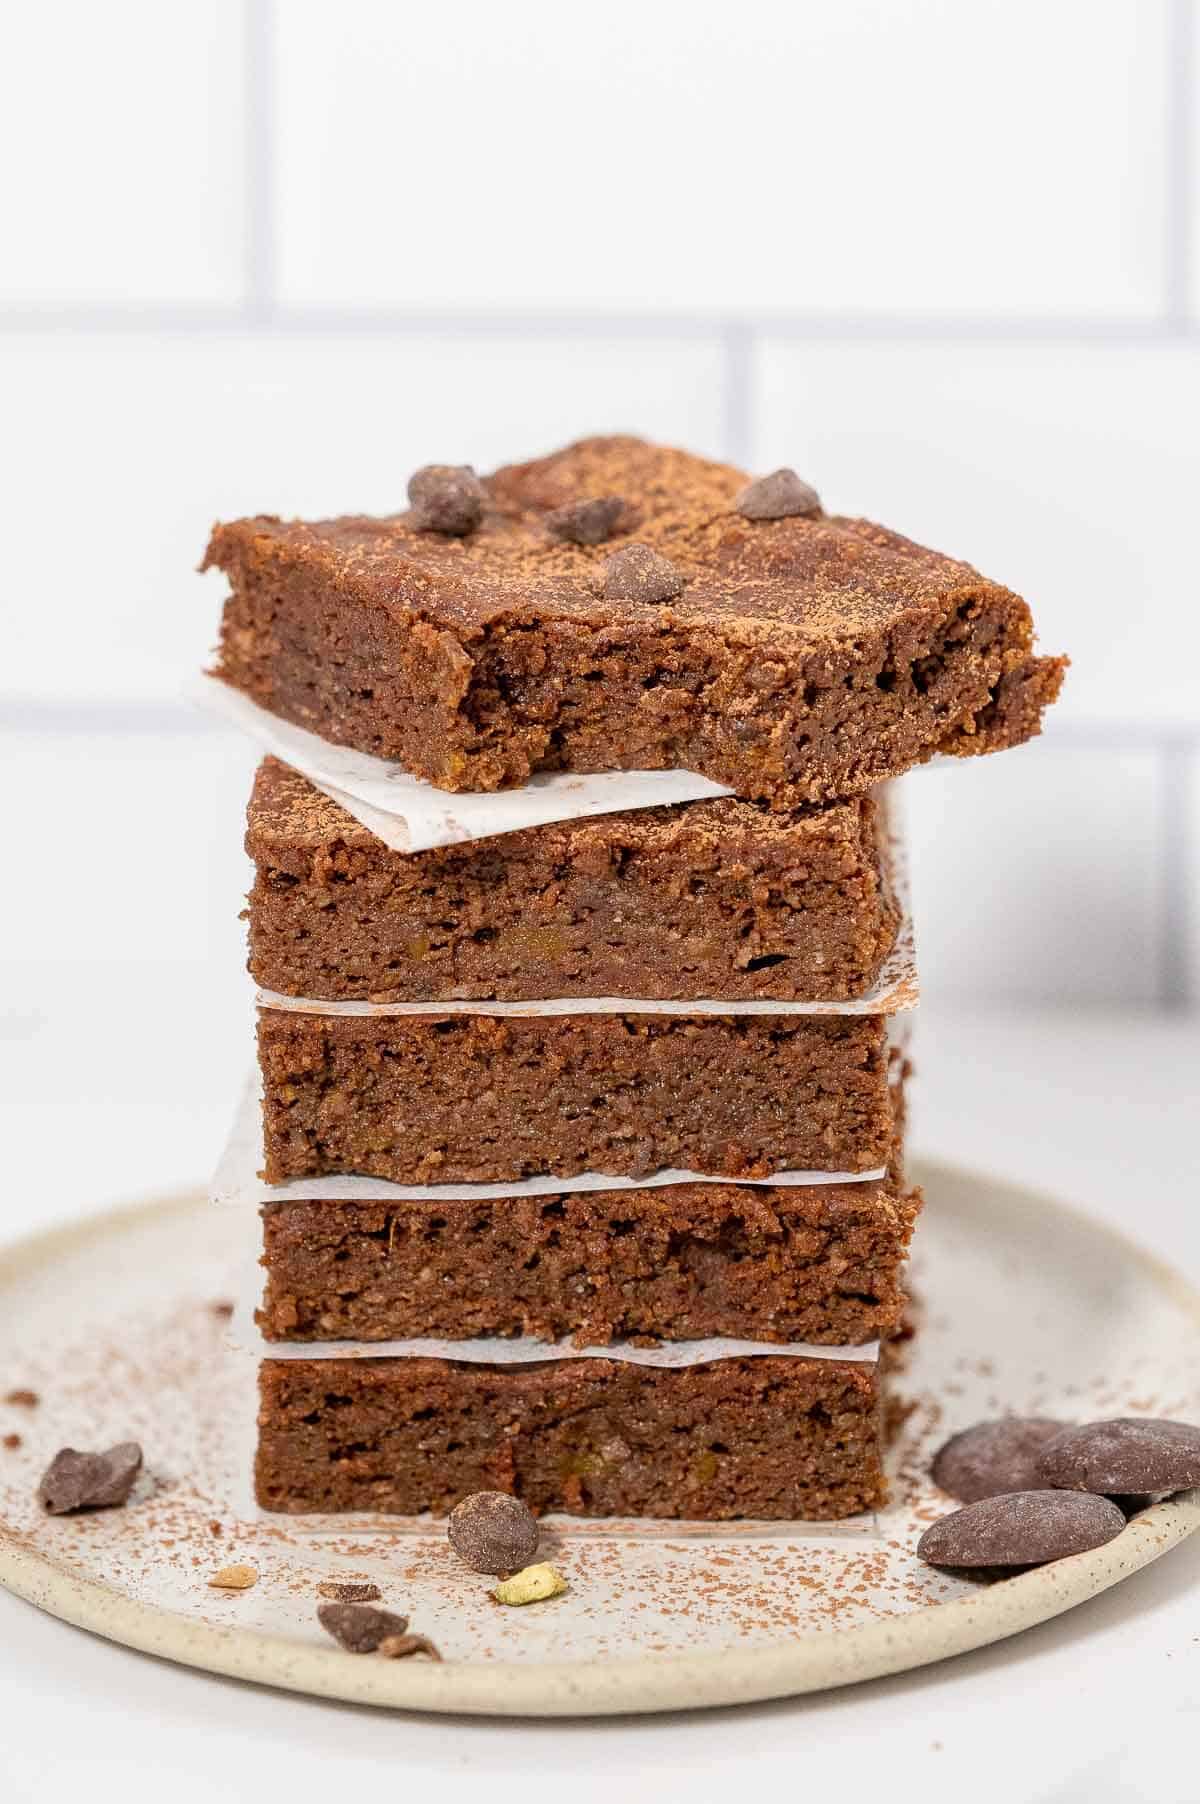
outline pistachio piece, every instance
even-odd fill
[[[499,1583],[493,1590],[492,1595],[500,1603],[507,1605],[525,1605],[560,1595],[567,1590],[566,1582],[556,1568],[548,1563],[538,1563],[525,1568]]]

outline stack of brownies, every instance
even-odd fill
[[[441,1513],[477,1490],[515,1491],[537,1512],[695,1519],[840,1519],[882,1502],[886,1353],[903,1320],[903,1269],[920,1199],[902,1176],[903,1058],[889,1023],[912,999],[883,782],[936,753],[988,752],[1030,737],[1062,680],[1062,661],[1035,656],[1028,607],[969,568],[865,522],[829,516],[791,471],[750,483],[736,470],[630,438],[595,439],[480,481],[467,468],[431,466],[413,477],[407,514],[305,524],[260,517],[217,528],[207,558],[230,578],[217,676],[269,718],[453,792],[553,788],[564,819],[412,853],[383,842],[351,797],[272,757],[259,768],[250,805],[250,968],[260,987],[263,1292],[256,1495],[271,1511]],[[704,798],[574,819],[581,773],[668,770],[708,779]]]

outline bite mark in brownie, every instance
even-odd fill
[[[428,1359],[265,1360],[261,1366],[255,1491],[261,1508],[293,1514],[360,1511],[408,1515],[449,1512],[464,1496],[487,1489],[520,1496],[534,1512],[705,1520],[815,1520],[843,1518],[881,1505],[886,1490],[882,1467],[883,1389],[876,1364],[765,1355],[680,1369],[656,1368],[597,1358],[503,1367]]]
[[[822,514],[749,521],[735,511],[744,471],[621,436],[584,440],[542,460],[501,469],[486,480],[483,523],[465,539],[421,530],[410,515],[300,523],[263,515],[215,527],[204,561],[230,578],[216,674],[280,716],[338,743],[390,759],[447,790],[491,790],[524,782],[534,771],[689,768],[780,809],[855,795],[940,751],[961,755],[999,749],[1031,737],[1060,688],[1066,660],[1036,655],[1027,603],[971,568],[866,521]],[[603,598],[604,566],[630,544],[645,545],[680,572],[682,593],[665,603]],[[596,546],[562,541],[546,524],[554,511],[595,494],[621,494],[629,504],[617,535]]]
[[[534,1000],[558,997],[836,1001],[857,997],[870,987],[895,939],[899,917],[886,877],[881,805],[872,796],[783,816],[731,798],[559,823],[417,854],[395,853],[301,775],[269,757],[257,773],[248,810],[246,848],[256,872],[248,909],[251,972],[263,989],[312,999],[373,1001]]]
[[[590,1172],[643,1177],[668,1168],[734,1178],[765,1178],[784,1170],[863,1172],[887,1166],[897,1129],[885,1016],[669,1016],[617,1014],[499,1018],[477,1015],[388,1017],[315,1016],[262,1008],[257,1037],[262,1074],[265,1182],[357,1172],[406,1185],[514,1181],[541,1174],[565,1177]]]
[[[717,1337],[848,1346],[890,1337],[901,1329],[905,1307],[903,1271],[921,1194],[891,1178],[855,1184],[776,1187],[689,1184],[639,1191],[436,1202],[301,1201],[266,1205],[261,1212],[265,1285],[257,1322],[269,1341],[320,1341],[526,1335],[598,1346],[617,1338],[678,1340]]]

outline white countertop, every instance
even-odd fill
[[[428,1795],[442,1804],[488,1795],[529,1800],[724,1794],[752,1762],[756,1787],[784,1795],[1014,1801],[1195,1800],[1200,1709],[1200,1536],[1131,1581],[1017,1640],[923,1672],[806,1699],[693,1716],[547,1725],[393,1717],[259,1690],[160,1663],[69,1628],[0,1592],[0,1798],[57,1803],[81,1794],[180,1804],[214,1797],[308,1799],[341,1784],[353,1795]],[[4,1239],[115,1201],[204,1181],[247,1064],[249,1001],[245,983],[199,959],[189,966],[0,966],[0,1107],[10,1163],[0,1219]],[[1200,1214],[1195,1097],[1200,1070],[1200,1022],[1159,1016],[935,1008],[920,1017],[914,1149],[1045,1188],[1126,1230],[1200,1282]],[[41,1151],[57,1147],[53,1174]]]

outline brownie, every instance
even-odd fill
[[[696,1339],[714,1336],[855,1346],[899,1332],[905,1307],[902,1273],[921,1195],[893,1178],[850,1184],[760,1187],[693,1183],[639,1191],[433,1202],[320,1201],[272,1203],[261,1209],[266,1282],[257,1321],[267,1340],[318,1341],[526,1335],[598,1346],[615,1338]]]
[[[620,437],[588,439],[538,461],[501,469],[486,481],[482,524],[464,537],[421,528],[419,514],[295,523],[264,515],[215,527],[203,562],[229,577],[216,674],[271,711],[336,743],[388,758],[445,789],[486,791],[524,782],[534,771],[688,768],[779,809],[851,796],[937,753],[985,753],[1031,738],[1060,686],[1066,660],[1036,656],[1027,603],[970,567],[866,521],[824,514],[748,520],[734,506],[744,473],[685,453]],[[585,546],[555,537],[550,513],[582,497],[623,497],[626,502],[614,536]],[[636,543],[670,562],[678,591],[665,601],[614,598],[632,585],[614,576],[607,559]]]
[[[765,1178],[781,1170],[866,1171],[886,1166],[895,1130],[886,1017],[879,1015],[669,1016],[625,1013],[500,1018],[479,1015],[321,1016],[260,1009],[258,1039],[262,1072],[265,1181],[358,1173],[408,1185],[514,1181],[541,1174],[565,1177],[591,1172],[637,1177],[672,1168],[732,1178]]]
[[[884,1500],[882,1386],[876,1364],[758,1355],[681,1369],[654,1368],[599,1357],[503,1367],[429,1359],[266,1360],[260,1369],[256,1495],[261,1508],[293,1514],[362,1511],[410,1515],[447,1512],[466,1495],[485,1489],[516,1493],[536,1512],[563,1511],[582,1516],[798,1520],[836,1519],[874,1508]]]
[[[391,850],[301,775],[269,757],[257,772],[248,812],[246,848],[256,867],[248,911],[251,973],[265,990],[317,999],[391,1001],[516,1000],[568,997],[840,1001],[869,989],[894,942],[900,918],[886,879],[882,808],[871,796],[785,816],[730,798],[565,822],[411,855]]]

